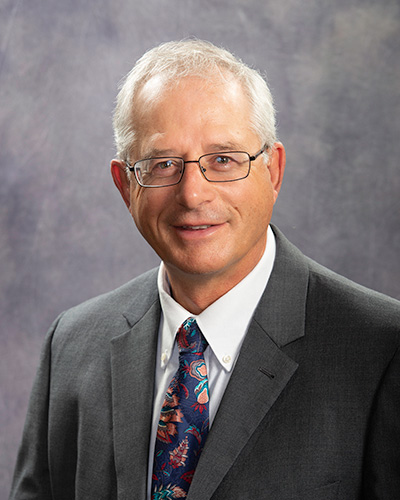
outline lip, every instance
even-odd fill
[[[186,224],[174,225],[173,227],[176,232],[181,238],[186,239],[192,240],[201,239],[212,235],[217,232],[224,227],[225,223],[216,224],[200,223],[194,224]]]
[[[203,225],[185,225],[181,226],[182,229],[191,230],[196,230],[194,231],[200,230],[209,229],[207,228],[212,227],[212,225],[205,224]]]

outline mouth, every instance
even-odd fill
[[[219,232],[225,225],[224,223],[219,223],[217,224],[180,224],[174,226],[176,232],[179,236],[185,240],[192,241],[202,241],[205,237],[207,240],[215,234]]]
[[[200,225],[194,226],[184,225],[179,227],[185,230],[194,230],[192,231],[207,229],[210,227],[212,227],[212,225]]]

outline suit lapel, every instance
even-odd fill
[[[128,332],[113,339],[111,343],[112,387],[113,420],[114,424],[114,448],[118,487],[118,498],[146,498],[148,457],[148,453],[151,430],[153,397],[155,362],[155,357],[157,350],[157,340],[160,317],[160,307],[157,300],[139,321]]]
[[[283,390],[297,368],[297,364],[284,354],[265,334],[259,326],[254,325],[251,334],[247,336],[242,347],[241,352],[210,432],[188,495],[188,500],[205,500],[210,498],[217,487],[251,436]]]
[[[188,496],[188,500],[206,500],[210,498],[252,435],[282,392],[299,365],[282,351],[282,347],[304,336],[305,311],[308,280],[308,265],[304,256],[283,237],[279,231],[273,228],[276,235],[277,249],[277,256],[269,282],[250,325],[236,364],[208,437],[205,447],[198,464]]]

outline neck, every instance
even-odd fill
[[[247,268],[242,269],[240,273],[236,272],[233,274],[226,272],[215,274],[188,274],[165,264],[166,269],[171,289],[171,294],[175,301],[187,310],[193,314],[198,315],[213,303],[232,289],[250,273],[262,257],[262,253],[256,262]]]
[[[228,291],[235,286],[235,284],[231,285],[225,284],[225,286],[221,285],[221,283],[214,283],[196,277],[192,280],[187,280],[183,281],[171,278],[168,274],[170,281],[173,299],[191,313],[197,315],[199,314]]]

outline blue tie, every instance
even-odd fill
[[[208,344],[204,338],[194,318],[188,318],[179,329],[177,335],[177,342],[179,349],[179,367],[168,388],[162,408],[157,432],[152,480],[152,500],[171,499],[186,497],[202,450],[208,434],[209,414],[208,402],[209,400],[207,370],[203,353]]]

